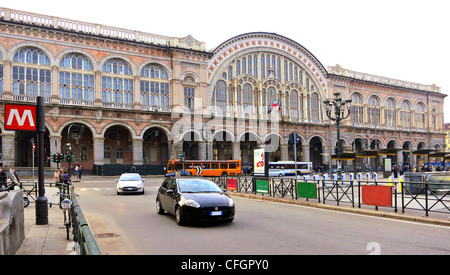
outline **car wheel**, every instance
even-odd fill
[[[177,206],[177,207],[175,211],[175,215],[176,223],[181,226],[186,224],[186,221],[181,209],[181,207]]]
[[[163,208],[161,206],[159,198],[157,198],[156,201],[156,209],[158,214],[163,215],[165,212]]]

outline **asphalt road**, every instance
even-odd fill
[[[446,227],[393,220],[292,205],[235,197],[236,215],[233,223],[212,223],[183,226],[176,225],[174,217],[170,215],[157,215],[155,208],[156,192],[163,178],[146,178],[144,195],[117,195],[115,188],[115,177],[98,177],[74,183],[77,192],[80,196],[78,200],[94,234],[102,254],[191,255],[266,255],[355,254],[359,255],[378,254],[400,255],[419,254],[441,254],[450,255],[450,228]]]

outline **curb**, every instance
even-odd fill
[[[440,219],[426,217],[422,217],[405,214],[397,213],[392,213],[384,212],[379,210],[375,210],[356,208],[352,208],[340,206],[335,206],[329,205],[313,202],[302,201],[290,199],[272,197],[260,196],[252,194],[236,193],[227,192],[228,195],[238,197],[261,200],[271,202],[290,204],[322,209],[327,210],[358,214],[399,220],[413,222],[443,226],[447,226],[450,227],[450,220],[448,221]]]

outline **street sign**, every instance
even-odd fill
[[[21,105],[5,104],[5,130],[14,130],[33,131],[37,131],[36,124],[36,106],[30,105]]]
[[[196,166],[196,171],[197,175],[201,175],[202,173],[202,168],[200,166]]]
[[[269,181],[267,180],[256,180],[256,193],[269,194]]]

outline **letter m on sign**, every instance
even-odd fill
[[[17,105],[5,104],[5,130],[17,130],[32,131],[36,131],[36,106],[28,105]]]

